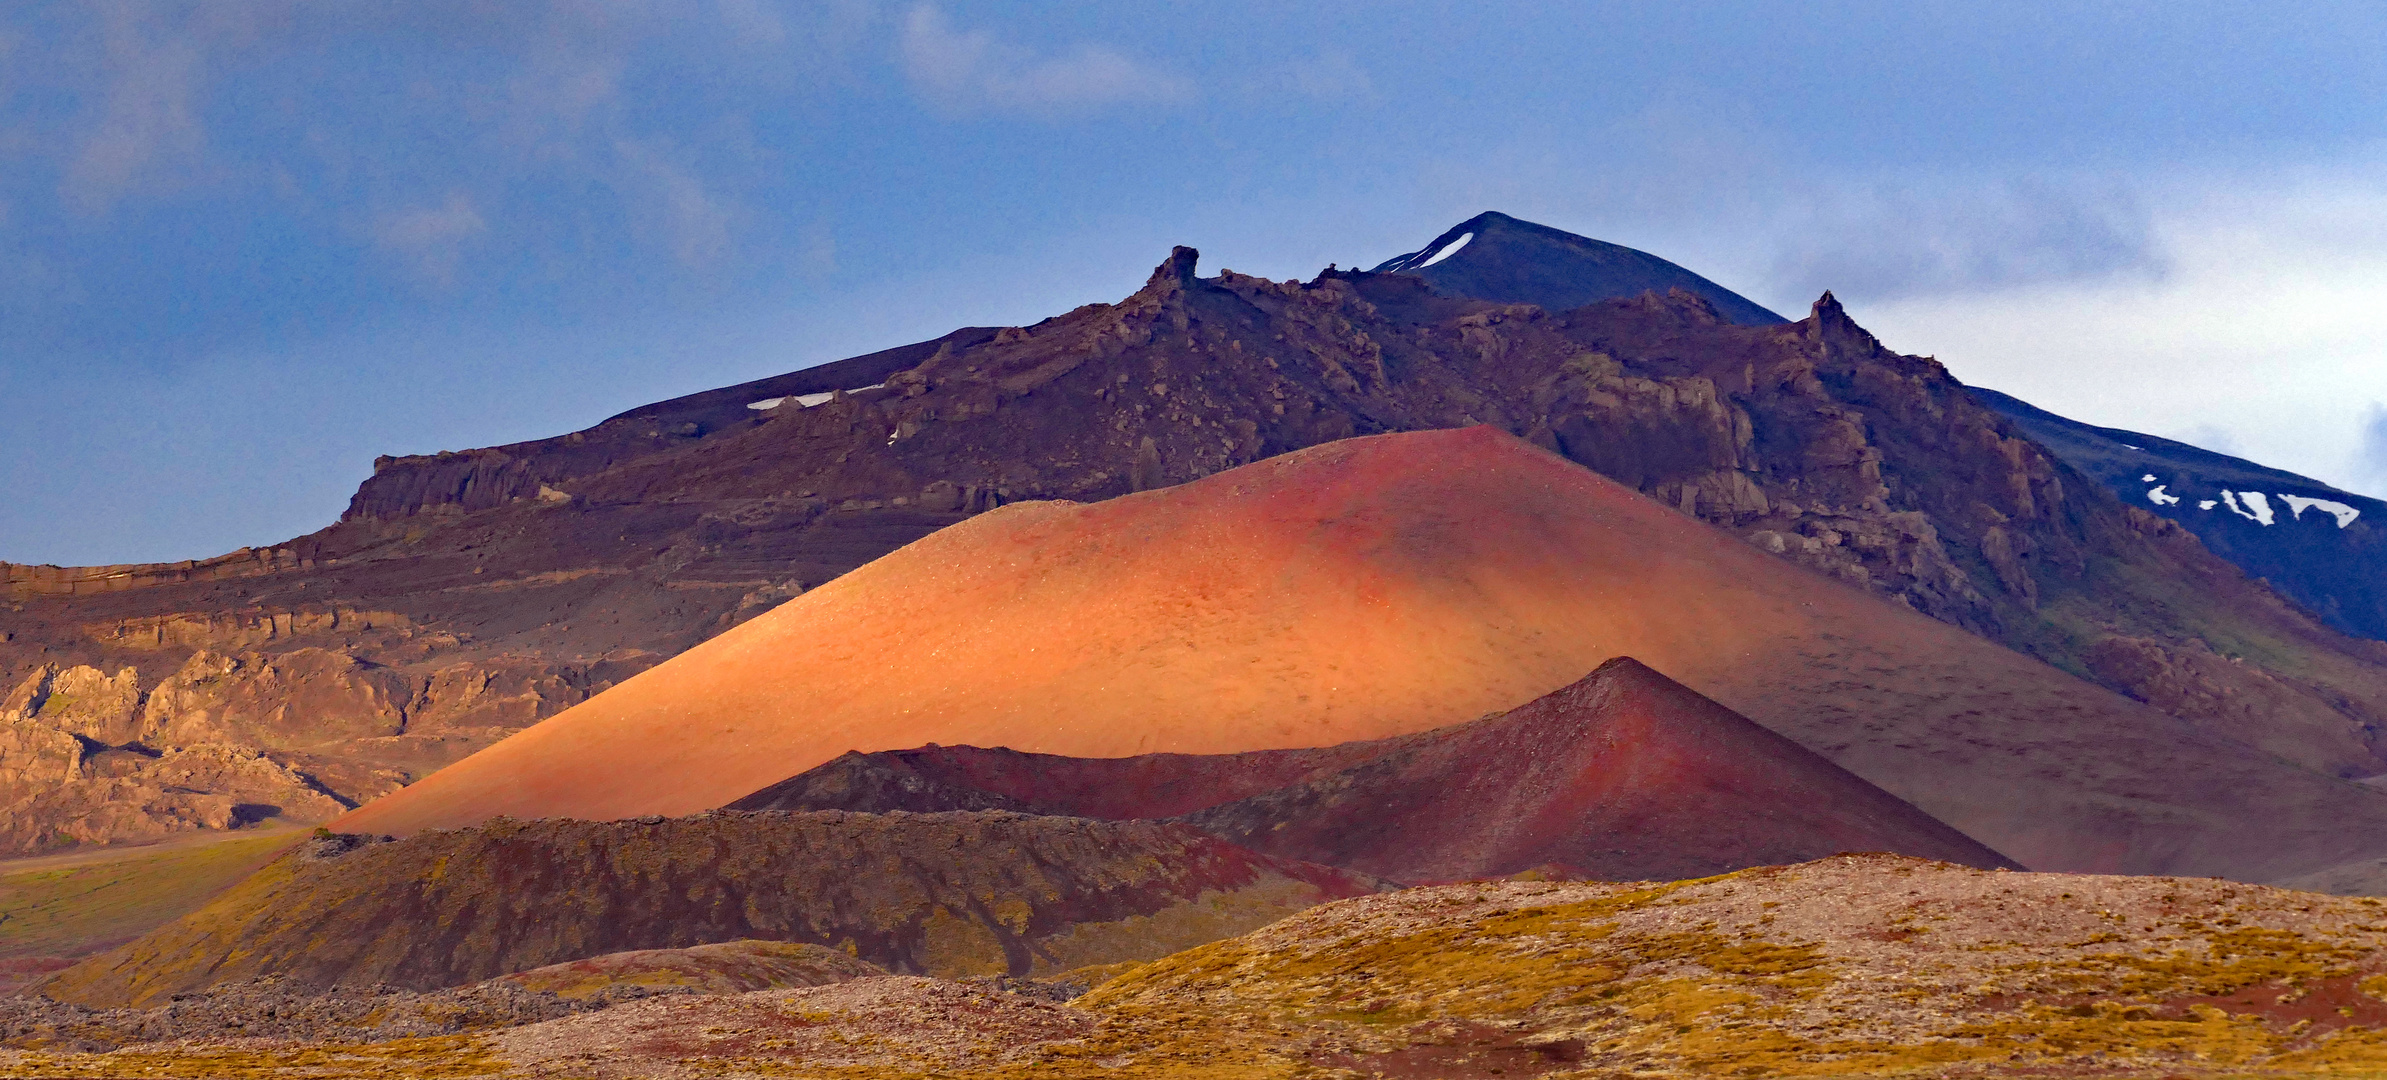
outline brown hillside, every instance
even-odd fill
[[[1614,656],[1631,654],[2022,862],[2039,868],[2201,872],[2265,878],[2347,861],[2387,837],[2387,796],[2265,757],[1959,630],[1792,565],[1551,454],[1489,428],[1359,438],[1272,459],[1182,486],[1096,503],[1015,505],[934,535],[719,637],[593,700],[342,819],[344,829],[402,833],[507,815],[605,818],[714,808],[846,752],[952,742],[1085,757],[1319,746],[1423,731],[1533,700]]]
[[[1800,862],[1843,851],[1889,851],[1987,868],[2014,864],[1903,801],[1631,659],[1618,657],[1580,681],[1506,713],[1419,734],[1313,750],[1081,759],[953,747],[842,757],[730,805],[745,810],[1009,809],[1109,817],[1170,817],[1255,850],[1414,883],[1500,876],[1553,866],[1608,881],[1691,878],[1761,865]],[[1209,805],[1184,807],[1182,792],[1213,791]]]
[[[2128,508],[2021,437],[1928,359],[1891,353],[1827,298],[1799,323],[1736,327],[1692,295],[1604,301],[1567,312],[1439,296],[1408,275],[1333,272],[1299,284],[1226,273],[1201,279],[1184,249],[1131,296],[1025,327],[980,330],[635,410],[585,430],[531,443],[383,461],[339,525],[278,547],[192,563],[92,568],[0,567],[0,850],[33,850],[324,813],[372,799],[925,534],[1001,503],[1052,498],[1096,500],[1191,479],[1348,435],[1489,424],[1543,446],[1781,556],[2008,644],[2167,710],[2214,734],[2335,776],[2387,772],[2375,733],[2387,730],[2387,648],[2329,633],[2171,527]],[[256,765],[198,771],[156,756],[207,744],[257,754]]]
[[[754,939],[828,945],[889,970],[947,976],[1037,973],[1141,959],[1248,929],[1317,903],[1374,890],[1378,883],[1361,875],[1254,854],[1183,826],[999,814],[904,815],[725,813],[685,819],[629,822],[508,821],[359,847],[327,839],[286,857],[188,917],[55,976],[38,989],[56,1000],[88,1006],[138,1005],[264,975],[301,987],[383,985],[425,991],[612,953]]]

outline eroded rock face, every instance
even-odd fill
[[[271,655],[252,652],[229,655],[200,650],[152,692],[142,718],[147,742],[162,746],[229,743],[279,749],[308,747],[400,734],[405,728],[405,706],[414,694],[406,678],[389,669],[363,662],[345,651],[308,647]]]
[[[127,666],[112,676],[85,664],[63,668],[47,664],[25,679],[0,707],[0,718],[38,721],[57,730],[105,745],[119,745],[141,741],[140,711],[143,699],[137,671]]]
[[[81,778],[85,745],[82,741],[49,725],[22,719],[0,720],[0,790],[21,785],[42,786],[66,783]]]
[[[150,841],[191,829],[233,828],[266,820],[316,822],[400,788],[420,775],[610,686],[613,666],[561,667],[522,656],[447,663],[419,675],[361,660],[353,647],[300,646],[222,654],[201,647],[165,675],[145,683],[138,668],[124,666],[111,675],[92,665],[41,664],[0,701],[0,854],[22,854],[73,846]],[[404,625],[387,617],[347,613],[311,618],[202,619],[180,616],[154,621],[190,640],[284,642],[335,626],[366,630]],[[172,649],[178,638],[142,633],[140,648]]]
[[[301,774],[253,749],[211,745],[177,749],[153,757],[129,752],[104,752],[81,760],[74,776],[62,782],[20,783],[0,790],[14,796],[0,806],[0,851],[29,852],[70,846],[150,841],[192,829],[229,829],[270,819],[324,821],[348,808]],[[0,728],[0,740],[7,739],[8,728]]]

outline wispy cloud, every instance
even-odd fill
[[[956,29],[939,8],[921,4],[906,15],[899,38],[899,53],[907,76],[922,95],[938,105],[960,111],[997,110],[1049,115],[1087,112],[1120,105],[1186,101],[1196,96],[1192,81],[1138,61],[1103,45],[1083,44],[1062,55],[1040,56],[1024,47],[999,40],[991,31]]]
[[[100,100],[74,139],[74,149],[60,182],[63,201],[87,212],[104,212],[137,184],[162,178],[171,183],[174,166],[197,158],[206,141],[198,112],[210,35],[162,10],[135,4],[110,4],[98,9],[103,45],[99,72],[105,84]]]
[[[455,191],[441,205],[420,207],[385,215],[370,230],[377,246],[404,259],[425,281],[443,287],[452,286],[467,242],[487,231],[487,224],[469,196]]]
[[[620,185],[629,201],[684,266],[697,269],[716,265],[731,252],[732,206],[710,190],[700,175],[664,140],[639,140],[618,138],[612,147],[622,164]]]
[[[1245,88],[1255,97],[1289,96],[1309,101],[1342,102],[1370,100],[1378,96],[1374,80],[1362,66],[1346,52],[1329,50],[1273,66],[1248,82]]]
[[[1802,294],[1834,289],[1842,295],[1886,300],[1959,291],[1993,290],[2037,283],[2159,278],[2170,269],[2150,211],[2127,185],[2022,177],[1987,183],[1935,183],[1927,179],[1816,191],[1798,208],[1772,275]]]

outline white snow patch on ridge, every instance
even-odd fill
[[[748,403],[746,407],[757,411],[774,409],[786,402],[792,400],[801,408],[810,408],[828,402],[835,396],[834,392],[817,393],[786,396],[766,399]],[[853,393],[863,390],[884,387],[883,383],[868,387],[855,388],[844,392]]]
[[[1450,257],[1468,244],[1473,236],[1473,232],[1463,234],[1454,241],[1417,265],[1412,269],[1422,269],[1436,264]]]
[[[2233,492],[2225,489],[2222,493],[2223,501],[2231,511],[2265,526],[2275,524],[2275,512],[2262,492]]]
[[[2169,494],[2165,491],[2166,485],[2158,484],[2147,493],[2148,500],[2157,505],[2177,505],[2182,501],[2180,497]]]
[[[2289,506],[2293,518],[2300,520],[2302,512],[2309,508],[2317,508],[2330,514],[2336,521],[2337,526],[2342,529],[2351,524],[2361,514],[2358,509],[2346,504],[2332,500],[2312,498],[2282,493],[2278,497]]]

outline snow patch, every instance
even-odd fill
[[[2157,476],[2150,473],[2141,476],[2141,481],[2151,483],[2157,481]]]
[[[826,392],[812,394],[796,395],[795,399],[801,407],[810,408],[827,402],[834,397],[834,392]]]
[[[752,410],[768,410],[776,408],[785,401],[786,397],[775,397],[747,403],[746,407]]]
[[[1422,269],[1436,264],[1450,257],[1468,244],[1473,236],[1473,232],[1464,234],[1422,262],[1417,264],[1413,269]]]
[[[2119,444],[2127,448],[2136,451],[2143,451],[2143,448],[2139,446],[2128,444]]]
[[[2147,496],[2151,502],[2157,505],[2177,505],[2182,501],[2180,497],[2168,494],[2165,490],[2166,485],[2158,485],[2148,491]]]
[[[2207,499],[2201,500],[2196,504],[2199,510],[2209,511],[2219,504],[2216,500]]]
[[[2274,524],[2275,512],[2262,492],[2235,492],[2224,490],[2221,497],[2224,503],[2234,513],[2265,526]]]
[[[2358,509],[2344,503],[2331,500],[2305,497],[2282,493],[2278,497],[2289,506],[2292,518],[2300,520],[2302,512],[2309,508],[2317,508],[2326,512],[2335,518],[2337,526],[2342,529],[2351,524],[2361,514]]]

